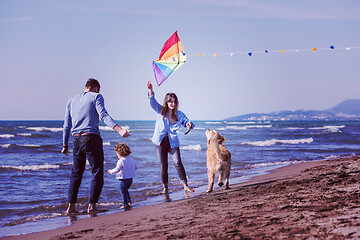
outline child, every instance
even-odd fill
[[[131,152],[130,148],[124,143],[118,143],[114,148],[117,154],[119,159],[115,168],[114,169],[110,169],[109,168],[108,173],[112,174],[116,173],[116,178],[119,179],[120,183],[120,191],[123,202],[123,208],[127,209],[131,208],[131,201],[130,196],[128,190],[130,187],[135,176],[135,171],[137,168],[136,164],[132,157],[129,156]]]

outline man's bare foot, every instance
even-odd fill
[[[69,203],[68,207],[66,211],[66,215],[70,215],[74,213],[77,213],[75,206],[75,203]]]
[[[187,192],[194,192],[194,190],[186,185],[184,183],[184,191]]]
[[[89,213],[93,213],[97,211],[96,204],[97,203],[89,203],[87,212]]]
[[[126,206],[126,204],[122,206],[119,208],[125,211],[131,210],[132,209],[131,205],[127,204]]]
[[[168,194],[168,187],[164,187],[162,193],[163,194]]]

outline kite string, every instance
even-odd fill
[[[344,50],[359,49],[360,47],[344,47],[336,48],[333,46],[328,47],[330,48],[319,48],[303,49],[277,50],[268,50],[256,51],[252,51],[244,52],[246,51],[240,52],[230,52],[210,53],[205,53],[191,54],[187,54],[187,56],[210,56],[215,57],[219,55],[227,55],[231,56],[236,55],[241,55],[246,54],[250,56],[253,54],[257,54],[261,53],[262,54],[275,53],[294,52],[316,51],[325,51]]]

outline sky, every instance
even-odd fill
[[[145,0],[129,1],[107,0],[58,0],[0,0],[0,57],[1,89],[0,120],[63,120],[68,99],[83,91],[87,79],[91,77],[99,80],[106,108],[115,120],[155,120],[155,114],[148,103],[146,83],[152,81],[157,100],[161,103],[166,92],[176,92],[180,103],[179,108],[192,120],[220,120],[239,115],[258,112],[263,113],[286,110],[326,110],[347,99],[360,98],[360,76],[358,68],[360,60],[360,0],[294,0],[290,1],[276,0]],[[177,30],[187,56],[187,62],[159,87],[155,83],[151,62],[158,59],[163,44]]]

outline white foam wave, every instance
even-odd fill
[[[205,122],[205,124],[222,124],[224,122]]]
[[[202,149],[200,145],[201,144],[196,144],[198,145],[190,145],[181,147],[180,149],[185,150],[200,151]]]
[[[105,126],[99,126],[99,129],[103,131],[114,131],[111,127]],[[130,130],[130,128],[127,124],[126,126],[122,126],[120,127],[126,130]]]
[[[330,156],[325,156],[324,159],[327,160],[338,158],[341,156],[335,155],[328,155]]]
[[[253,128],[257,129],[255,128],[270,128],[273,126],[271,125],[250,125],[246,126],[240,126],[242,127],[236,126],[226,126],[226,129],[239,130],[253,129]]]
[[[5,145],[0,145],[1,147],[5,148],[9,148],[10,146],[10,144],[3,144]]]
[[[122,202],[102,202],[97,205],[104,207],[113,206],[122,205]]]
[[[0,134],[0,138],[12,138],[16,136],[12,134]]]
[[[250,125],[245,127],[249,129],[250,128],[270,128],[273,126],[271,125]]]
[[[293,139],[285,140],[273,139],[262,141],[250,142],[246,142],[240,143],[243,145],[259,146],[261,147],[266,146],[270,146],[278,144],[308,144],[313,142],[313,138],[306,138],[304,139]]]
[[[103,146],[110,146],[112,144],[109,142],[105,142],[104,141]]]
[[[335,132],[340,132],[340,128],[341,129],[345,127],[345,125],[335,126],[328,125],[330,126],[316,127],[311,128],[309,129],[318,130],[325,130],[325,131],[334,133]]]
[[[21,171],[34,171],[45,170],[56,169],[60,168],[60,165],[49,164],[46,164],[42,165],[36,165],[18,166],[4,165],[0,165],[0,169],[9,169]]]
[[[243,127],[235,126],[226,126],[225,130],[226,129],[237,130],[246,130],[247,128],[248,127],[242,126]]]
[[[262,163],[254,164],[250,165],[250,167],[255,168],[267,167],[271,166],[286,165],[297,163],[305,162],[306,161],[295,160],[293,161],[282,161],[267,163]]]
[[[27,147],[31,147],[36,148],[41,147],[41,145],[31,144],[17,144],[18,146]]]
[[[113,129],[107,126],[99,126],[99,129],[103,131],[113,131]]]
[[[73,162],[64,162],[66,163],[62,163],[59,165],[64,166],[69,166],[73,165]]]
[[[226,124],[232,124],[243,125],[250,124],[254,124],[257,122],[227,122],[225,121]]]
[[[155,130],[153,129],[149,129],[151,128],[147,129],[143,128],[145,129],[133,129],[130,131],[135,132],[152,132]]]
[[[47,214],[42,214],[30,217],[26,217],[16,221],[11,224],[12,225],[16,225],[28,222],[31,222],[41,220],[52,218],[54,218],[62,216],[62,214],[60,213],[51,213]]]
[[[302,130],[306,128],[294,127],[289,127],[284,129],[293,130]]]
[[[33,135],[29,133],[28,133],[20,133],[16,135],[21,136],[28,137]]]
[[[55,132],[59,132],[63,131],[63,128],[57,128],[41,127],[27,127],[26,129],[38,132],[46,131]]]

